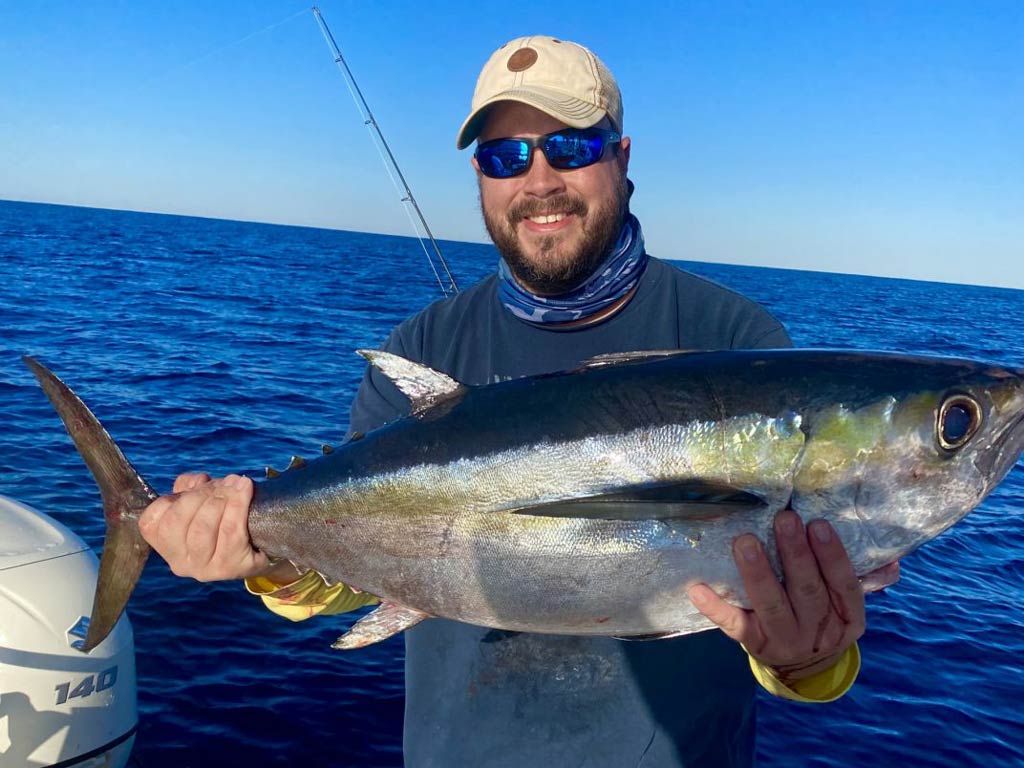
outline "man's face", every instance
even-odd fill
[[[488,232],[518,281],[529,290],[539,295],[556,295],[572,289],[585,280],[608,254],[615,243],[623,222],[628,200],[626,180],[630,140],[624,136],[618,149],[609,147],[600,161],[584,168],[564,170],[551,168],[539,147],[533,150],[532,164],[525,174],[507,179],[492,179],[481,174],[475,158],[471,161],[477,172],[482,212]],[[565,129],[566,125],[534,108],[518,102],[499,102],[491,108],[478,141],[513,137],[530,138]],[[610,127],[605,120],[598,127]]]

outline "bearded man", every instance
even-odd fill
[[[747,766],[753,763],[756,684],[781,697],[804,701],[832,701],[851,687],[860,666],[856,640],[864,631],[864,598],[844,548],[825,521],[804,523],[788,509],[777,516],[775,531],[786,587],[776,579],[761,542],[751,534],[737,538],[733,551],[750,599],[751,610],[736,609],[702,584],[688,592],[696,607],[723,630],[648,642],[497,631],[442,619],[426,620],[406,631],[406,707],[404,749],[407,766]],[[495,52],[480,73],[469,114],[457,135],[460,150],[476,142],[473,158],[485,224],[501,256],[496,274],[454,297],[436,302],[395,329],[382,348],[474,385],[569,369],[596,355],[637,350],[775,348],[791,345],[785,330],[769,313],[745,297],[647,255],[639,220],[629,211],[633,185],[627,177],[632,142],[623,132],[623,105],[615,79],[594,53],[574,43],[536,35],[511,41]],[[300,573],[288,562],[272,564],[250,544],[245,526],[253,485],[245,477],[179,476],[173,496],[155,500],[139,523],[143,534],[178,574],[203,579],[241,578],[272,610],[293,619],[347,611],[375,600],[339,584],[328,587],[315,572]],[[352,407],[349,433],[366,432],[408,414],[409,402],[382,374],[369,368]]]

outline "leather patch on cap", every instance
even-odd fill
[[[516,51],[509,59],[507,63],[508,70],[514,72],[521,72],[531,67],[538,60],[538,52],[534,49],[527,46]]]

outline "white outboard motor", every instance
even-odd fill
[[[98,572],[98,559],[80,538],[50,517],[6,497],[0,496],[0,768],[48,767],[123,768],[129,760],[137,725],[136,688],[133,636],[128,619],[123,615],[108,638],[86,655],[75,648],[84,641]]]

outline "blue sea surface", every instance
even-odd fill
[[[265,465],[283,466],[291,455],[312,455],[344,436],[348,407],[364,368],[353,349],[379,346],[393,325],[441,295],[417,242],[410,238],[105,210],[0,201],[0,492],[57,517],[100,550],[104,532],[98,492],[65,432],[19,356],[30,353],[48,364],[86,400],[139,471],[158,489],[168,491],[176,474],[189,470],[261,474]],[[758,755],[763,766],[1024,766],[1024,473],[1020,465],[968,519],[904,560],[899,584],[869,598],[861,678],[848,696],[828,706],[801,705],[762,696],[758,716]],[[237,583],[204,584],[174,577],[161,559],[153,557],[128,607],[136,638],[140,716],[135,758],[144,768],[202,766],[399,766],[403,709],[403,640],[397,637],[355,653],[329,648],[350,621],[344,616],[292,624],[269,613]],[[973,357],[1024,365],[1024,291],[701,263],[681,264],[762,302],[785,323],[798,346],[857,347]],[[497,258],[491,246],[446,242],[441,245],[463,287],[492,271]]]

